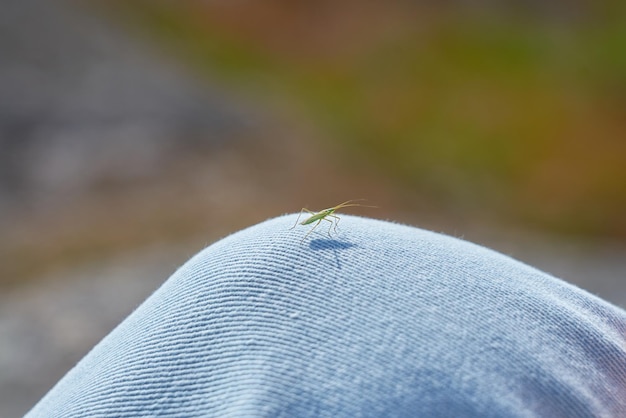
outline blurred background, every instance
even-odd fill
[[[496,249],[571,282],[626,308],[626,3],[620,0],[299,1],[275,0],[129,0],[89,1],[3,0],[0,15],[0,417],[21,416],[82,356],[194,253],[227,234],[280,214],[328,207],[348,199],[365,198],[379,209],[355,209],[356,214],[401,222],[467,239]]]

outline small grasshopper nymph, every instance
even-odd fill
[[[364,199],[357,199],[355,200],[349,200],[332,207],[324,209],[318,212],[314,212],[306,208],[302,208],[294,226],[291,229],[295,228],[298,224],[298,222],[303,212],[307,212],[310,216],[302,221],[299,225],[308,225],[317,222],[309,231],[302,240],[303,242],[317,227],[323,221],[327,221],[330,223],[328,231],[329,238],[331,235],[331,227],[335,232],[340,219],[335,213],[338,210],[345,207],[359,206],[368,207],[374,207],[376,206],[361,205],[353,202]]]

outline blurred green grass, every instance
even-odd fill
[[[626,237],[626,5],[618,1],[579,2],[575,14],[565,1],[549,12],[511,6],[494,9],[460,7],[453,2],[444,6],[420,5],[402,1],[334,4],[275,1],[238,3],[189,1],[177,2],[135,0],[115,3],[119,15],[142,27],[161,45],[191,64],[200,74],[222,81],[235,91],[253,97],[261,103],[284,103],[326,130],[329,140],[341,143],[344,158],[367,161],[412,191],[456,212],[479,213],[498,220],[533,225],[550,231],[590,236]]]

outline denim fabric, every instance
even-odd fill
[[[454,238],[398,224],[343,215],[337,232],[329,239],[325,222],[303,242],[308,227],[300,226],[292,230],[295,214],[273,219],[234,234],[206,248],[190,260],[82,360],[26,416],[31,417],[513,417],[626,417],[626,312],[578,288],[491,250]]]

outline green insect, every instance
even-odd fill
[[[331,228],[337,233],[336,229],[340,219],[335,213],[339,209],[347,207],[359,206],[366,207],[376,207],[354,203],[354,202],[365,199],[357,199],[355,200],[349,200],[332,207],[322,210],[318,212],[314,212],[306,208],[302,208],[294,226],[291,229],[295,228],[298,224],[298,222],[303,213],[306,212],[311,215],[300,223],[300,225],[309,225],[315,222],[315,224],[309,231],[302,240],[303,241],[317,228],[322,221],[326,221],[330,223],[328,231],[329,238],[331,235]]]

